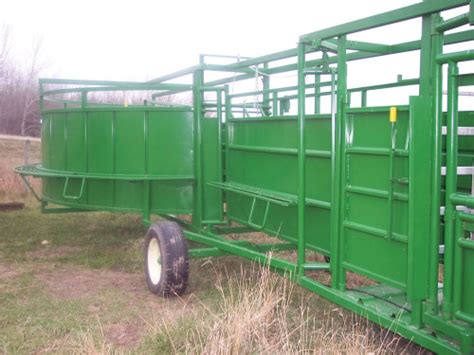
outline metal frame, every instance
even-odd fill
[[[201,55],[200,64],[143,83],[47,79],[40,80],[40,107],[45,114],[45,99],[62,103],[67,111],[72,104],[84,109],[95,105],[87,101],[87,92],[99,91],[153,90],[152,99],[144,104],[157,106],[156,98],[191,91],[193,96],[193,141],[194,169],[193,176],[103,176],[50,171],[38,166],[17,168],[19,174],[47,178],[53,176],[67,178],[63,189],[66,196],[68,178],[82,179],[81,195],[85,179],[112,179],[137,180],[144,184],[143,220],[150,225],[149,195],[150,181],[164,179],[189,179],[194,181],[194,204],[191,224],[167,212],[160,216],[181,223],[186,238],[205,247],[189,251],[193,258],[234,254],[253,260],[282,272],[298,284],[399,334],[435,352],[471,354],[474,349],[474,318],[465,309],[461,299],[465,286],[459,276],[463,267],[462,252],[473,249],[473,241],[464,238],[463,231],[472,231],[473,216],[458,207],[474,208],[474,196],[458,193],[458,86],[473,85],[472,75],[458,75],[458,62],[474,60],[473,50],[443,54],[443,44],[463,43],[474,40],[474,30],[445,34],[449,30],[473,22],[473,2],[466,0],[432,0],[301,36],[297,48],[254,58],[216,56],[233,61],[227,65],[205,63],[216,55]],[[346,281],[347,266],[344,262],[345,199],[350,189],[345,180],[348,173],[347,155],[357,151],[389,158],[390,184],[387,194],[389,226],[386,232],[370,231],[389,240],[397,240],[407,244],[408,279],[405,286],[398,289],[380,284],[379,288],[348,289]],[[396,148],[397,126],[391,118],[391,146],[387,149],[352,148],[347,145],[345,131],[349,115],[358,113],[367,114],[388,112],[388,108],[367,107],[367,92],[411,85],[419,86],[419,95],[410,99],[409,106],[397,107],[399,111],[409,111],[410,148]],[[271,154],[297,156],[297,195],[287,194],[260,187],[234,184],[226,181],[229,153],[237,149]],[[420,50],[420,77],[377,85],[349,88],[347,84],[347,62]],[[229,123],[248,122],[297,122],[297,148],[253,147],[229,144],[224,133]],[[284,243],[258,245],[247,241],[229,239],[226,235],[264,229],[268,215],[276,205],[280,208],[297,208],[297,240],[275,233]],[[422,18],[422,32],[419,40],[392,45],[349,40],[349,36],[358,32],[409,20],[415,18]],[[307,206],[317,206],[330,210],[330,250],[312,249],[331,257],[329,262],[307,262]],[[311,157],[330,159],[332,186],[330,203],[309,198],[307,191],[307,165]],[[329,119],[331,127],[331,151],[310,150],[307,146],[307,125],[314,118]],[[217,145],[220,153],[217,165],[217,175],[209,172],[203,144],[207,113],[216,113]],[[252,200],[249,219],[229,218],[223,204],[231,193]],[[401,235],[392,230],[393,201],[409,201],[408,236]],[[229,84],[256,78],[262,81],[262,89],[230,94]],[[277,88],[271,88],[272,75],[289,72],[297,73],[297,85]],[[443,129],[442,95],[443,65],[448,65],[448,97],[447,128]],[[409,159],[409,179],[396,179],[393,172],[394,161],[398,156]],[[443,21],[440,12],[470,4],[468,13]],[[442,195],[442,135],[446,133],[446,192]],[[325,271],[331,273],[331,285],[325,285],[308,275],[308,271]],[[206,71],[230,72],[234,75],[219,80],[205,81]],[[442,226],[439,210],[445,203],[444,228],[444,256],[439,255]],[[284,250],[294,250],[298,253],[296,263],[273,254]],[[81,101],[59,100],[49,96],[72,93],[81,93]],[[322,96],[331,96],[331,111],[329,115],[320,113]],[[297,116],[285,114],[283,107],[291,100],[297,101]],[[251,109],[239,99],[262,95]],[[351,107],[351,93],[361,93],[360,108]],[[264,206],[259,222],[255,222],[255,207],[259,200]],[[444,264],[444,286],[440,289],[438,282],[438,267]],[[402,194],[393,189],[394,184],[408,184],[408,194]],[[187,76],[192,78],[192,84],[175,84],[170,81]],[[80,85],[72,88],[45,90],[46,85]],[[273,62],[294,57],[296,63],[274,66]],[[307,113],[307,98],[314,100],[314,116]],[[390,299],[402,299],[409,307],[395,306]],[[217,100],[212,102],[206,99],[206,92],[215,92]],[[358,192],[368,195],[382,195],[375,190],[368,189]],[[321,58],[308,60],[306,55],[320,51]],[[210,201],[217,218],[207,218]],[[71,207],[70,212],[81,210],[72,203],[60,202]],[[100,104],[96,110],[107,110],[111,107]],[[53,209],[48,212],[65,212],[69,209]],[[310,75],[315,79],[309,85],[306,80]],[[45,213],[47,201],[43,200],[42,207]],[[231,223],[240,223],[242,227],[234,227]],[[81,196],[69,196],[75,201]]]

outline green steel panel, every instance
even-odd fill
[[[355,186],[365,188],[369,188],[386,191],[388,190],[389,182],[389,159],[388,154],[384,156],[379,155],[357,154],[354,153],[349,156],[348,168],[348,172],[351,177],[351,186]]]
[[[83,196],[77,199],[63,197],[66,179],[62,177],[44,177],[43,182],[43,194],[46,200],[75,207],[94,209],[106,209],[122,211],[143,211],[145,198],[149,198],[149,208],[154,213],[187,213],[191,212],[193,159],[192,154],[192,114],[190,110],[166,110],[150,107],[134,108],[130,110],[126,108],[96,109],[78,109],[58,110],[44,115],[42,132],[43,136],[43,163],[45,168],[53,169],[59,173],[99,174],[107,179],[86,178]],[[132,175],[145,176],[148,174],[164,178],[179,179],[154,181],[150,182],[150,194],[146,197],[143,182],[137,179],[119,180],[114,177]],[[66,194],[78,197],[82,183],[82,178],[69,178]]]
[[[114,174],[114,140],[113,136],[114,128],[113,122],[114,116],[114,112],[87,112],[87,151],[85,158],[88,172],[107,174]],[[92,180],[87,182],[87,189],[86,191],[88,204],[92,206],[114,206],[115,181]]]
[[[373,279],[403,290],[407,285],[407,248],[408,230],[407,223],[398,223],[408,218],[408,200],[406,182],[408,175],[408,111],[399,109],[396,129],[392,175],[390,177],[391,126],[388,109],[375,109],[368,108],[355,110],[347,114],[345,141],[345,163],[346,167],[345,186],[342,204],[343,222],[343,246],[342,261],[345,269],[360,273]]]
[[[65,170],[66,153],[65,134],[65,119],[67,115],[63,113],[59,113],[50,116],[51,123],[50,148],[51,159],[49,168],[56,170]]]
[[[134,181],[121,181],[115,181],[114,207],[135,209],[138,210],[142,209],[143,203],[142,204],[143,194],[143,188],[142,183]]]
[[[165,114],[158,112],[148,112],[147,164],[146,170],[148,174],[162,175],[193,175],[192,142],[192,112],[170,112]]]
[[[151,196],[150,207],[151,212],[157,214],[164,214],[168,213],[175,214],[186,214],[192,212],[192,204],[193,196],[192,181],[152,181],[150,195]]]
[[[51,143],[50,138],[50,129],[51,119],[49,114],[45,114],[43,115],[42,115],[41,138],[42,142],[41,146],[42,152],[42,162],[43,166],[48,167],[50,167],[51,163],[50,157],[51,153],[50,146]]]
[[[87,119],[87,152],[86,156],[87,166],[87,171],[97,173],[110,174],[114,174],[114,165],[115,161],[114,152],[114,144],[115,144],[113,135],[114,129],[113,122],[114,112],[89,112]]]
[[[85,127],[85,121],[84,113],[69,113],[66,118],[65,139],[66,143],[66,163],[65,170],[75,172],[86,172],[87,168],[86,164]]]
[[[400,289],[406,288],[407,270],[407,254],[408,248],[406,244],[395,241],[389,241],[381,237],[372,235],[368,233],[346,228],[345,233],[345,251],[343,254],[343,264],[345,268],[367,276],[371,278],[388,284]]]
[[[296,153],[297,137],[297,120],[293,117],[233,120],[227,124],[229,148],[227,159],[227,181],[267,189],[277,194],[282,192],[297,198],[297,157]],[[319,206],[307,206],[306,232],[307,236],[307,247],[328,254],[329,247],[331,175],[330,164],[330,121],[327,115],[310,116],[306,120],[307,150],[306,179],[308,202],[315,201]],[[263,230],[287,240],[296,242],[297,234],[297,214],[296,207],[285,207],[270,205],[266,224]],[[227,205],[229,217],[244,223],[248,222],[253,198],[227,192]],[[260,201],[255,206],[252,221],[257,224],[261,224],[266,204]]]
[[[346,196],[346,217],[349,222],[380,229],[385,231],[387,228],[387,216],[388,208],[387,197],[373,196],[368,196],[364,194],[348,192]]]
[[[116,160],[115,173],[120,174],[145,174],[145,147],[144,112],[135,112],[117,111],[115,117],[115,152]],[[127,194],[127,189],[117,188],[118,195],[122,193]]]
[[[97,206],[97,208],[108,206],[112,207],[116,205],[114,197],[115,195],[115,187],[116,181],[110,180],[89,180],[86,186],[87,200],[87,204],[91,206]]]

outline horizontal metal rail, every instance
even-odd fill
[[[446,45],[450,44],[454,44],[471,40],[474,40],[474,30],[469,30],[456,33],[448,34],[444,36],[444,41]],[[394,54],[408,52],[418,50],[421,48],[421,40],[416,40],[407,42],[391,45],[390,54]],[[206,85],[210,86],[226,84],[254,78],[256,74],[239,74],[241,75],[232,76],[207,82]],[[349,53],[347,55],[347,62],[377,57],[387,55],[387,53],[378,53],[359,51],[361,52]],[[267,75],[296,71],[298,65],[294,64],[288,64],[267,69],[266,71]],[[261,58],[263,62],[282,59],[296,56],[296,50],[293,48],[293,55],[282,58],[280,58],[278,54],[284,53],[288,55],[290,50],[279,52],[275,55],[274,59],[268,59],[268,56],[259,57],[253,59],[257,60]],[[306,66],[311,68],[325,63],[322,59],[315,59],[306,62]],[[168,92],[153,94],[153,97],[157,97],[177,94],[187,90],[173,90]],[[327,62],[328,64],[332,64],[336,63],[337,59],[336,57],[330,57]]]
[[[448,1],[442,0],[431,0],[433,1],[419,3],[394,10],[373,16],[368,17],[341,25],[336,26],[304,35],[300,37],[300,42],[308,42],[320,39],[329,39],[351,33],[355,33],[366,30],[396,23],[435,13],[469,4],[470,0],[452,0]]]
[[[466,13],[444,21],[440,23],[435,26],[435,30],[439,32],[443,32],[469,23],[469,18],[470,14]]]
[[[44,168],[39,164],[16,167],[14,171],[23,176],[44,177],[52,177],[75,178],[93,179],[116,180],[139,181],[193,181],[194,177],[191,175],[152,175],[148,174],[144,175],[132,174],[119,174],[115,173],[111,174],[103,174],[80,172],[70,172],[48,169]]]
[[[467,51],[462,51],[450,53],[441,54],[436,57],[436,61],[439,63],[458,62],[472,60],[474,60],[474,50],[465,50]]]
[[[246,92],[228,95],[229,98],[236,98],[241,97],[252,96],[267,93],[285,92],[290,91],[295,91],[299,88],[296,86],[287,86],[289,87],[275,88],[266,90],[262,90]],[[330,81],[327,82],[322,82],[317,84],[318,87],[332,86]],[[312,83],[314,84],[308,84],[307,83],[306,88],[314,88],[316,84]]]
[[[62,89],[50,90],[42,92],[42,96],[49,95],[72,93],[96,92],[105,91],[124,91],[147,90],[191,90],[193,85],[175,84],[146,84],[140,83],[142,84],[133,84],[113,86],[91,87],[81,87]]]

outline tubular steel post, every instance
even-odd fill
[[[346,55],[347,37],[344,35],[338,38],[337,88],[337,114],[335,136],[335,141],[332,142],[333,146],[334,172],[331,180],[333,185],[331,208],[331,259],[332,281],[332,287],[341,290],[345,289],[345,272],[342,266],[343,233],[341,219],[342,198],[344,197],[345,183],[344,173],[345,149],[344,126],[345,128],[345,106],[347,102],[347,68]]]
[[[224,99],[225,109],[225,115],[224,117],[225,121],[226,121],[232,118],[232,109],[230,95],[229,96],[230,90],[229,85],[225,85],[224,88],[224,95],[225,101]]]
[[[407,275],[407,297],[411,307],[411,324],[416,327],[422,327],[423,303],[428,294],[428,283],[421,280],[427,280],[429,276],[429,246],[431,242],[430,229],[430,210],[431,206],[430,197],[432,184],[431,167],[431,136],[426,133],[432,130],[433,120],[433,114],[431,98],[432,88],[432,69],[434,65],[431,46],[432,22],[432,15],[425,15],[422,19],[422,32],[421,36],[419,96],[410,98],[409,141],[409,175],[408,232]]]
[[[263,75],[262,79],[263,83],[263,111],[266,117],[270,115],[269,113],[271,111],[269,110],[270,106],[270,94],[268,90],[270,89],[270,76],[268,75]],[[268,62],[264,62],[264,69],[268,69]]]
[[[194,146],[194,174],[195,178],[194,193],[193,225],[197,228],[202,227],[203,189],[202,158],[202,150],[201,152],[202,142],[202,98],[203,93],[201,89],[203,85],[204,79],[203,70],[195,70],[193,76],[193,100],[194,112],[193,117],[194,133],[193,137],[194,141],[193,148]]]
[[[216,117],[217,121],[217,125],[218,157],[217,162],[218,168],[217,167],[218,174],[218,182],[222,182],[224,177],[223,176],[223,158],[222,154],[223,140],[223,131],[222,133],[223,120],[222,95],[225,94],[225,90],[216,90],[217,100],[217,110]],[[224,216],[223,205],[223,191],[220,191],[219,204],[219,220],[223,221]],[[224,96],[224,106],[227,99]]]
[[[278,92],[276,91],[275,90],[272,94],[272,116],[278,116]]]
[[[321,91],[320,87],[321,75],[319,74],[315,74],[315,78],[314,89],[314,114],[320,114],[321,110],[321,100],[320,91]]]
[[[361,107],[367,107],[367,90],[362,90],[361,93]]]
[[[391,144],[389,152],[389,178],[388,197],[387,220],[388,227],[387,228],[387,238],[392,240],[393,232],[393,213],[394,207],[393,209],[394,199],[394,186],[395,182],[394,171],[394,165],[396,146],[396,140],[397,132],[396,121],[390,123],[390,130]]]
[[[84,90],[81,94],[81,108],[86,108],[87,106],[87,92],[85,91]]]
[[[432,75],[433,81],[432,85],[433,95],[433,110],[434,114],[432,146],[432,167],[431,172],[433,185],[431,191],[432,204],[431,209],[430,248],[429,283],[428,295],[429,311],[433,314],[438,314],[438,275],[440,232],[441,183],[442,151],[441,141],[442,137],[442,65],[433,62]],[[435,58],[442,50],[442,36],[439,34],[433,34],[432,39],[432,58]],[[440,16],[435,14],[434,22],[439,22]]]
[[[457,110],[458,102],[458,95],[457,78],[458,70],[457,63],[453,62],[448,62],[448,91],[447,126],[446,149],[446,171],[445,216],[445,242],[444,265],[443,298],[443,315],[444,319],[451,319],[452,315],[453,289],[453,263],[454,241],[454,232],[455,206],[450,201],[450,196],[457,192],[457,166],[458,130],[458,114]]]
[[[456,297],[453,298],[453,307],[454,311],[459,310],[461,306],[462,284],[462,250],[458,242],[464,238],[463,224],[459,214],[460,213],[455,210],[453,220],[454,218],[454,234],[453,232],[455,243],[453,252],[454,260],[454,264],[453,270],[455,271],[453,279],[453,289],[456,290]]]
[[[298,234],[297,257],[298,276],[300,277],[304,276],[305,250],[305,215],[306,195],[305,186],[306,182],[305,169],[305,91],[305,44],[301,42],[298,45],[298,186],[298,213],[297,230]]]

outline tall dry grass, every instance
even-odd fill
[[[202,310],[198,312],[194,311],[193,317],[198,319],[186,333],[183,340],[176,339],[175,332],[168,325],[156,324],[150,328],[151,333],[165,333],[175,353],[234,354],[261,354],[356,353],[408,353],[410,345],[406,341],[387,330],[383,330],[363,318],[344,312],[335,306],[327,309],[328,304],[321,306],[326,309],[317,309],[317,303],[308,303],[308,295],[315,297],[297,286],[288,279],[272,272],[267,268],[255,268],[250,272],[242,270],[240,275],[230,275],[226,273],[218,275],[216,286],[219,292],[219,299],[216,307],[209,307],[206,300],[201,301]]]

